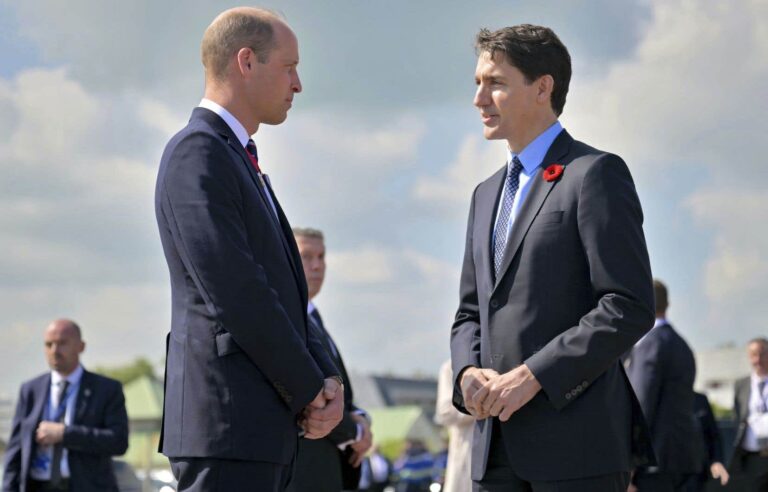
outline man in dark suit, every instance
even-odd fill
[[[472,477],[477,491],[626,491],[630,468],[652,457],[641,412],[618,359],[653,325],[652,281],[642,226],[642,211],[629,170],[620,158],[574,140],[557,122],[567,95],[571,72],[569,51],[549,28],[521,24],[492,32],[484,29],[478,34],[475,106],[480,110],[486,139],[505,139],[509,147],[508,164],[475,188],[470,209],[460,289],[460,301],[451,337],[452,362],[455,375],[455,406],[477,417],[472,456]]]
[[[370,422],[367,413],[354,404],[352,390],[342,357],[337,345],[325,327],[319,311],[312,301],[322,288],[326,267],[325,256],[326,252],[323,233],[319,230],[310,228],[294,228],[293,233],[296,240],[308,286],[309,302],[307,311],[311,329],[315,331],[340,371],[342,378],[346,381],[344,393],[344,415],[340,424],[324,438],[316,440],[301,439],[291,482],[288,487],[288,492],[338,492],[342,490],[356,490],[360,479],[360,465],[366,453],[372,444],[372,435],[370,431]]]
[[[181,491],[239,490],[245,485],[259,491],[282,491],[289,479],[300,430],[310,439],[324,437],[341,420],[344,397],[341,376],[315,334],[307,329],[307,288],[292,230],[266,175],[261,172],[254,142],[248,137],[262,124],[276,125],[284,121],[295,94],[302,90],[296,67],[299,60],[297,39],[285,22],[268,11],[245,7],[228,10],[217,17],[207,29],[202,42],[202,57],[206,78],[205,97],[192,114],[189,124],[169,141],[161,160],[156,189],[156,215],[172,286],[172,324],[167,344],[164,415],[160,449],[170,460]]]
[[[128,447],[128,422],[121,383],[86,371],[80,363],[79,358],[85,347],[79,326],[71,320],[59,319],[48,325],[44,337],[46,358],[51,371],[24,383],[20,391],[4,461],[3,492],[69,491],[74,492],[93,492],[118,491],[116,479],[112,469],[111,456],[123,454]]]
[[[734,413],[738,426],[734,444],[734,450],[729,466],[733,481],[734,490],[755,491],[768,489],[768,338],[755,338],[748,343],[748,355],[753,371],[751,375],[736,381],[735,386]]]
[[[656,319],[653,329],[636,343],[626,361],[628,377],[636,394],[651,432],[652,443],[658,465],[651,467],[639,467],[633,478],[633,483],[639,492],[685,491],[685,484],[692,476],[697,474],[703,461],[700,430],[694,419],[694,394],[693,387],[696,371],[694,355],[686,342],[667,321],[666,312],[669,305],[667,288],[660,280],[653,280],[656,311]]]

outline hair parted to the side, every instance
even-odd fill
[[[274,13],[265,9],[247,8],[239,8],[229,10],[219,15],[205,31],[201,45],[202,62],[207,75],[219,80],[226,75],[227,68],[233,56],[242,48],[250,48],[254,53],[259,63],[268,63],[270,53],[275,46],[274,23],[279,17]]]
[[[295,237],[313,238],[317,239],[324,240],[324,235],[322,231],[318,229],[306,227],[307,228],[297,227],[293,227],[292,231]]]
[[[477,53],[488,52],[492,57],[501,52],[508,62],[522,72],[527,82],[531,83],[543,75],[550,75],[554,80],[554,84],[551,99],[551,106],[557,117],[563,112],[572,72],[571,65],[571,60],[568,50],[558,37],[550,28],[528,24],[523,24],[492,31],[485,29],[481,29],[477,36],[475,45]]]

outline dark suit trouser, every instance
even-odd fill
[[[728,490],[740,492],[751,492],[755,491],[768,492],[768,456],[761,456],[756,453],[749,453],[741,450],[733,459],[741,461],[737,473],[732,474]]]
[[[685,492],[690,490],[688,485],[689,481],[698,477],[699,474],[662,472],[650,473],[638,471],[633,481],[639,492]]]
[[[473,492],[622,492],[626,492],[629,482],[629,473],[618,473],[593,477],[556,481],[526,481],[516,475],[509,464],[498,422],[494,420],[493,426],[486,473],[482,480],[473,482]]]
[[[291,466],[265,462],[215,459],[203,458],[169,458],[173,474],[179,482],[177,492],[225,492],[240,491],[283,492],[289,482],[291,473]]]

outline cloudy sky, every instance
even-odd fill
[[[426,0],[356,1],[288,0],[263,4],[282,12],[299,36],[303,87],[285,124],[261,129],[256,136],[260,157],[293,224],[324,229],[329,250],[327,283],[317,302],[350,367],[360,371],[431,374],[448,355],[448,332],[457,302],[457,284],[469,198],[474,185],[503,164],[504,146],[482,140],[480,120],[471,104],[474,90],[473,35],[480,29],[529,22],[552,26],[571,51],[575,71],[562,123],[577,138],[624,156],[634,174],[646,216],[645,227],[654,274],[668,282],[671,292],[670,318],[697,351],[728,342],[740,343],[766,330],[768,281],[767,169],[762,160],[768,152],[764,114],[768,97],[768,1],[742,0],[736,8],[714,0],[539,2]],[[182,127],[203,92],[198,46],[203,30],[218,12],[235,4],[211,1],[165,2],[0,0],[0,331],[0,393],[13,394],[19,382],[44,369],[41,334],[50,318],[66,316],[81,322],[88,345],[86,365],[119,364],[140,356],[161,361],[170,318],[168,278],[153,215],[153,189],[159,157],[168,138]]]

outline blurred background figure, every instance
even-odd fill
[[[365,458],[361,465],[361,478],[359,486],[359,491],[383,492],[390,483],[390,475],[392,471],[392,466],[390,462],[380,451],[379,446],[374,446],[370,455]]]
[[[326,329],[322,318],[313,301],[321,290],[325,276],[326,264],[325,260],[326,252],[323,232],[316,229],[295,227],[293,231],[307,282],[309,299],[308,308],[308,329],[313,330],[338,369],[344,382],[344,410],[342,422],[323,439],[300,439],[298,451],[291,481],[287,488],[287,492],[337,492],[356,489],[360,481],[361,464],[372,443],[372,434],[370,430],[370,419],[367,413],[353,403],[353,389],[340,352],[330,333]]]
[[[432,481],[434,464],[434,460],[432,455],[421,440],[417,439],[409,439],[406,443],[406,448],[401,457],[397,459],[394,465],[394,471],[397,476],[398,480],[396,492],[428,492]]]
[[[768,491],[768,387],[768,338],[755,338],[748,343],[747,351],[752,370],[752,374],[735,382],[734,415],[738,425],[733,454],[729,467],[734,482],[731,490],[748,491]]]
[[[80,363],[80,354],[86,349],[79,326],[70,319],[54,320],[47,328],[44,337],[44,353],[51,370],[23,384],[20,391],[4,461],[3,492],[110,492],[118,490],[111,457],[125,453],[128,445],[128,422],[122,386],[118,381],[86,371]]]
[[[684,488],[685,492],[704,492],[707,483],[713,478],[719,480],[720,485],[726,485],[729,480],[729,474],[723,464],[722,442],[715,418],[706,395],[699,393],[694,393],[694,415],[698,422],[702,440],[704,453],[701,470],[698,474],[691,476]]]
[[[471,490],[472,486],[470,470],[471,449],[475,420],[472,416],[461,413],[452,404],[454,380],[450,359],[443,363],[440,369],[438,380],[435,422],[447,429],[449,438],[448,453],[443,488],[443,492],[465,492]]]
[[[667,288],[661,281],[654,279],[653,284],[656,310],[654,327],[634,345],[626,362],[627,374],[636,394],[651,433],[651,440],[657,462],[657,466],[641,467],[636,470],[632,483],[641,492],[664,492],[683,491],[689,479],[698,473],[702,460],[701,438],[693,414],[694,403],[693,388],[696,371],[694,356],[686,341],[675,331],[665,317],[669,305]]]

